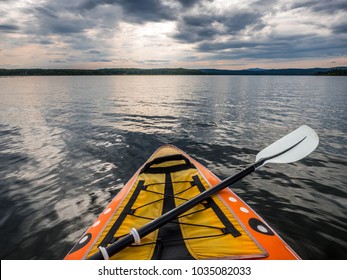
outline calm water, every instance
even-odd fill
[[[316,130],[320,137],[320,145],[314,153],[300,162],[293,164],[267,166],[233,186],[234,191],[255,209],[293,248],[303,259],[347,259],[347,81],[346,77],[223,76],[113,76],[109,77],[30,77],[0,78],[0,249],[1,259],[61,259],[131,176],[157,147],[165,143],[171,143],[186,151],[222,178],[232,175],[253,161],[257,152],[302,124],[307,124]]]

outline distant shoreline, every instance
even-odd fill
[[[0,69],[0,76],[93,76],[98,75],[102,76],[113,75],[258,75],[256,76],[265,75],[299,75],[303,76],[305,75],[310,76],[314,75],[323,76],[347,76],[347,67],[335,67],[333,68],[325,68],[291,69],[257,69],[235,70],[205,69],[195,69],[173,68],[144,69],[138,68],[116,68],[94,69]]]

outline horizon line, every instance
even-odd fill
[[[337,66],[325,67],[320,66],[301,68],[302,67],[274,68],[263,68],[255,67],[240,69],[215,68],[196,68],[174,67],[157,67],[149,68],[127,67],[115,67],[93,68],[52,68],[40,67],[20,68],[22,67],[14,68],[4,68],[0,67],[0,70],[79,70],[86,71],[90,70],[93,71],[98,70],[102,70],[125,69],[148,70],[154,70],[169,69],[176,70],[180,69],[185,70],[210,70],[233,71],[248,71],[271,70],[287,70],[296,69],[300,70],[317,69],[326,69],[343,68],[347,68],[347,65],[341,65]]]

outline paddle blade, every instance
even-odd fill
[[[315,131],[307,125],[303,125],[297,129],[275,142],[258,153],[256,157],[256,163],[259,162],[260,163],[259,167],[264,165],[268,163],[289,163],[297,161],[305,157],[315,150],[319,142],[319,138]]]

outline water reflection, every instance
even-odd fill
[[[0,175],[1,235],[0,248],[3,259],[61,259],[68,250],[136,170],[160,144],[171,143],[185,150],[223,178],[235,173],[253,161],[257,152],[283,135],[304,123],[314,127],[320,136],[320,145],[310,157],[296,164],[269,166],[233,186],[235,191],[266,219],[303,258],[346,258],[347,194],[345,189],[347,148],[346,129],[346,81],[337,77],[259,77],[225,76],[127,76],[123,77],[36,77],[0,78]]]

